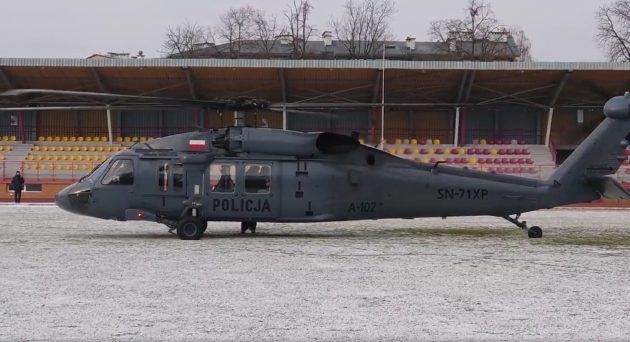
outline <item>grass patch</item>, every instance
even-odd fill
[[[511,236],[523,233],[517,229],[501,229],[479,228],[401,228],[399,229],[395,229],[391,231],[393,234],[404,235],[429,236],[443,236],[466,237],[502,237]]]
[[[609,236],[591,236],[569,237],[559,237],[547,238],[543,237],[544,243],[548,244],[557,245],[568,245],[583,246],[606,247],[630,247],[630,236]]]

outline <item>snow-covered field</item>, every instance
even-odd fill
[[[237,223],[212,223],[202,241],[181,241],[157,224],[104,221],[71,215],[51,206],[0,205],[0,339],[5,340],[209,340],[508,340],[630,340],[630,210],[564,210],[542,211],[524,216],[528,223],[542,226],[546,234],[542,240],[529,240],[524,232],[502,220],[488,217],[473,218],[370,221],[328,224],[259,224],[257,236],[241,235]]]

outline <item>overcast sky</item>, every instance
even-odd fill
[[[201,0],[111,0],[104,1],[81,0],[3,0],[0,12],[0,57],[58,57],[85,58],[93,53],[110,51],[136,53],[140,49],[149,57],[159,57],[163,38],[167,27],[182,23],[187,20],[204,25],[216,25],[219,16],[229,8],[248,4],[262,8],[269,13],[277,13],[280,19],[290,0],[231,0],[227,1]],[[533,49],[532,53],[535,61],[606,61],[606,56],[593,40],[596,28],[595,12],[602,5],[613,0],[490,0],[498,19],[505,24],[521,26],[532,41]],[[416,37],[419,41],[427,40],[427,31],[431,20],[464,16],[463,9],[469,0],[398,0],[397,11],[391,21],[393,34],[401,41],[408,35]],[[314,9],[313,24],[321,31],[329,29],[329,18],[340,16],[343,0],[313,0]]]

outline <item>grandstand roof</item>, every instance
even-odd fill
[[[127,94],[209,99],[220,97],[249,96],[265,98],[273,102],[342,103],[380,103],[382,60],[278,60],[244,59],[46,59],[0,58],[0,91],[17,88],[36,88],[106,92]],[[540,107],[600,107],[610,97],[622,94],[630,87],[630,63],[497,62],[410,61],[386,60],[385,65],[385,102],[412,105],[440,104],[447,105],[492,105],[506,103]],[[88,100],[76,99],[77,103]]]

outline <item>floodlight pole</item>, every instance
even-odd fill
[[[108,104],[106,107],[107,117],[108,133],[109,145],[111,146],[113,143],[112,124],[111,121],[111,112],[110,107]]]
[[[386,49],[391,48],[395,48],[395,45],[387,45],[383,42],[382,55],[382,73],[381,77],[382,81],[381,98],[381,137],[379,146],[382,151],[384,148],[384,144],[385,140],[384,136],[385,114],[384,106],[385,102],[385,55]]]

